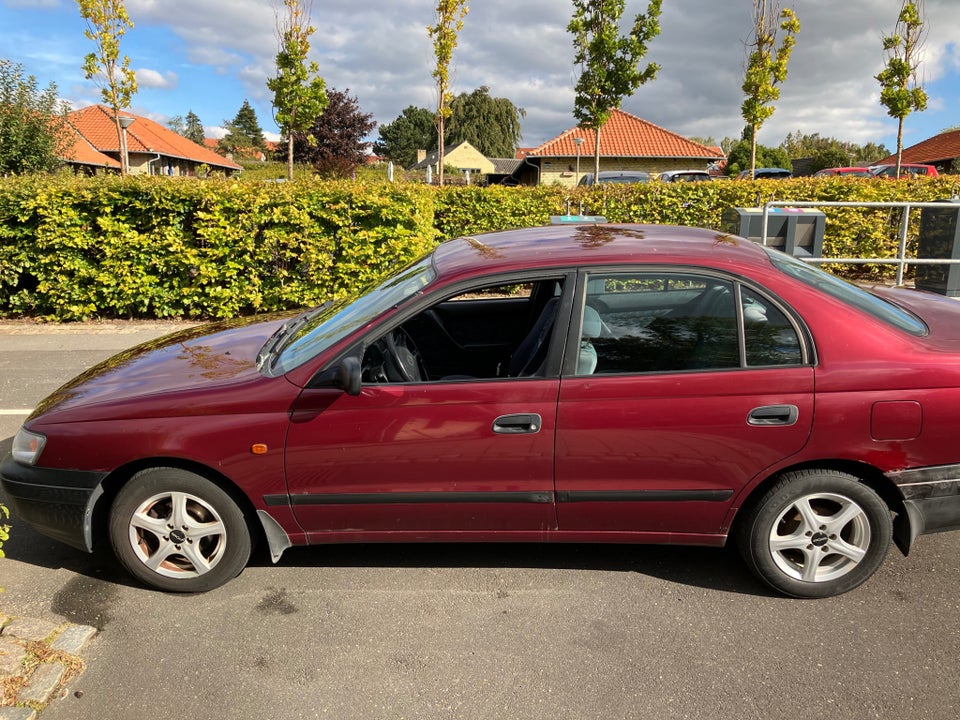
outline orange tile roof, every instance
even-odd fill
[[[960,157],[960,129],[945,132],[902,150],[902,163],[929,164],[953,160]],[[881,160],[876,164],[891,164],[896,162],[896,153]]]
[[[71,145],[67,148],[64,159],[71,163],[99,167],[106,167],[119,170],[120,166],[119,161],[104,154],[95,149],[74,127],[70,126],[72,137]]]
[[[129,153],[153,153],[172,158],[183,159],[216,167],[241,170],[241,166],[147,118],[125,111],[124,115],[135,119],[127,131],[127,145]],[[101,105],[93,105],[68,114],[68,119],[74,127],[93,147],[102,152],[119,153],[119,139],[116,132],[111,109]]]
[[[634,157],[685,158],[711,160],[723,160],[723,154],[716,149],[704,146],[619,109],[614,109],[600,133],[601,145],[599,154],[603,157]],[[577,137],[585,138],[580,150],[580,156],[593,156],[596,135],[593,131],[574,127],[529,152],[529,156],[554,157],[573,157],[577,155],[577,149],[573,139]]]

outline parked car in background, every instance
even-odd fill
[[[581,186],[591,186],[595,184],[619,184],[642,183],[648,182],[650,178],[649,173],[640,171],[604,171],[599,173],[595,181],[593,173],[584,174],[577,185]]]
[[[756,168],[753,174],[752,179],[758,180],[761,179],[787,179],[793,177],[791,170],[780,168]],[[751,179],[751,170],[748,169],[740,172],[735,178],[739,180],[747,180]]]
[[[88,552],[108,542],[123,565],[144,584],[168,591],[198,592],[218,587],[242,571],[257,541],[277,560],[287,547],[330,543],[486,541],[660,543],[714,546],[735,543],[754,574],[782,594],[820,598],[846,592],[867,580],[883,562],[891,539],[906,553],[921,534],[960,528],[960,303],[904,288],[861,289],[771,248],[713,230],[657,225],[588,224],[479,234],[447,242],[384,280],[368,293],[301,312],[232,320],[191,329],[128,350],[87,371],[42,401],[17,434],[0,468],[0,484],[16,515],[49,536]]]
[[[900,169],[900,177],[921,176],[926,176],[935,177],[939,175],[938,171],[933,165],[925,164],[920,164],[902,163]],[[881,165],[871,166],[870,169],[876,177],[895,178],[896,167],[895,164],[883,164]]]
[[[672,170],[662,172],[658,175],[658,179],[664,182],[689,182],[708,181],[712,179],[707,170]]]
[[[813,177],[829,177],[834,176],[857,177],[865,177],[870,178],[874,177],[874,173],[867,167],[837,167],[835,168],[828,168],[822,169],[814,173]]]

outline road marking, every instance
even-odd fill
[[[0,416],[26,416],[30,415],[34,411],[31,409],[0,409]]]

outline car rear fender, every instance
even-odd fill
[[[923,523],[918,521],[916,510],[912,513],[902,494],[893,480],[878,469],[868,464],[859,462],[834,458],[800,463],[778,468],[767,472],[745,488],[738,496],[732,506],[724,523],[724,529],[731,535],[735,535],[735,526],[740,517],[745,517],[750,513],[744,513],[743,509],[748,509],[764,495],[767,489],[778,481],[784,474],[800,470],[817,469],[828,469],[835,470],[854,476],[878,494],[894,515],[894,542],[905,556],[916,537],[923,533]]]

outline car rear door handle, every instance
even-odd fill
[[[499,416],[494,422],[492,428],[495,433],[502,434],[525,434],[538,433],[542,425],[542,419],[540,415],[535,413],[524,413]]]
[[[769,406],[764,406],[753,409],[748,416],[748,424],[755,426],[790,426],[797,422],[799,415],[799,411],[797,407],[793,405],[773,405]]]

